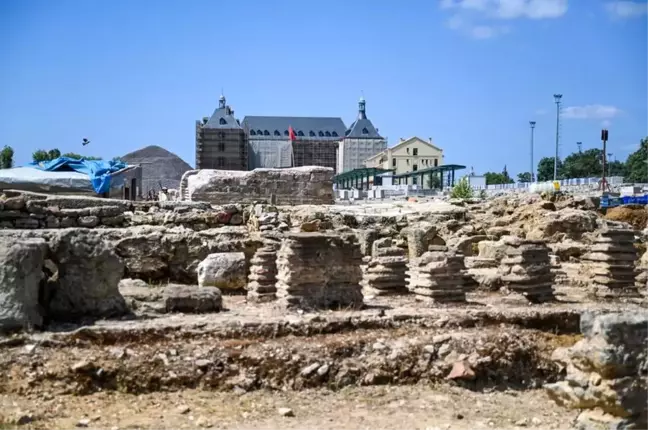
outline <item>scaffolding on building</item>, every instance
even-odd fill
[[[243,129],[211,128],[205,127],[197,120],[196,127],[196,169],[244,170],[248,170],[248,140],[247,135]]]

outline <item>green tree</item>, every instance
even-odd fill
[[[13,167],[13,157],[14,153],[13,149],[9,146],[5,145],[1,151],[0,152],[0,169],[7,169]]]
[[[561,177],[566,178],[575,178],[598,177],[602,176],[602,167],[603,153],[601,149],[589,149],[585,151],[573,153],[566,157],[563,163],[561,171]]]
[[[626,165],[623,161],[616,160],[606,165],[606,175],[613,176],[621,176],[625,177],[627,173],[626,169]]]
[[[48,152],[44,150],[40,149],[33,152],[32,157],[33,161],[37,163],[41,162],[48,161],[50,160]]]
[[[49,151],[48,152],[49,161],[60,157],[61,155],[60,151],[56,148]]]
[[[524,172],[523,173],[519,173],[517,176],[518,182],[532,182],[531,172]]]
[[[508,178],[508,173],[505,171],[501,173],[493,172],[486,172],[484,175],[486,179],[486,184],[488,185],[513,183],[514,182],[509,176]]]
[[[648,137],[641,140],[639,149],[628,156],[625,165],[626,171],[625,182],[642,183],[648,183]]]
[[[84,156],[80,154],[71,152],[63,154],[64,157],[66,157],[79,160],[81,159],[90,160],[102,160],[102,158],[100,157],[88,156]]]
[[[543,157],[539,162],[537,168],[537,181],[546,181],[553,180],[554,164],[554,157]],[[562,161],[558,158],[558,164],[557,168],[558,178],[559,180],[561,178],[562,170]]]

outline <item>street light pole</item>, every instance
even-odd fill
[[[578,142],[576,143],[578,148],[579,153],[583,152],[582,151],[582,142]]]
[[[611,177],[611,170],[612,158],[613,154],[612,153],[608,153],[608,178]]]
[[[557,179],[558,154],[559,144],[559,138],[560,116],[560,107],[562,96],[562,94],[554,94],[554,97],[557,109],[556,114],[556,130],[555,147],[554,170],[554,181],[558,180]]]
[[[534,172],[534,131],[536,123],[536,121],[529,121],[531,131],[530,146],[530,166],[531,182],[535,182],[534,177],[535,177]]]

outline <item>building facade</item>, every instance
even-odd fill
[[[365,166],[393,170],[395,175],[407,173],[432,167],[437,167],[443,165],[443,150],[432,143],[432,139],[428,141],[415,137],[407,139],[402,139],[398,144],[379,153],[365,160]]]
[[[205,118],[201,121],[196,121],[196,169],[248,170],[248,136],[238,120],[234,116],[234,111],[226,103],[225,97],[221,95],[219,102],[219,106],[209,118]]]
[[[286,117],[264,116],[246,116],[243,120],[242,125],[248,137],[249,147],[249,158],[248,165],[250,169],[259,168],[276,168],[310,166],[319,166],[337,169],[337,151],[340,138],[345,135],[346,128],[341,118],[329,117]],[[292,128],[293,136],[288,132]]]
[[[346,131],[344,139],[339,142],[338,155],[337,172],[341,173],[364,167],[365,160],[387,149],[387,142],[379,133],[370,120],[366,117],[366,103],[363,97],[359,102],[358,114],[357,118]]]

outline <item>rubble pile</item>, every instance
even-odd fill
[[[362,277],[361,267],[363,257],[354,235],[340,235],[320,233],[287,233],[277,254],[277,296],[281,304],[291,307],[307,308],[360,308],[364,302],[360,284]]]
[[[511,292],[520,293],[529,301],[535,303],[550,301],[555,298],[553,290],[554,274],[551,270],[549,250],[544,241],[527,240],[511,237],[506,237],[502,240],[507,244],[506,257],[502,259],[500,268],[501,278],[505,289]]]
[[[585,264],[583,268],[590,277],[596,295],[600,297],[613,297],[621,295],[628,295],[632,296],[638,294],[635,285],[635,264],[638,258],[637,251],[634,245],[635,241],[634,231],[629,229],[609,229],[601,231],[594,239],[594,243],[589,247],[589,251],[581,257]]]
[[[465,274],[464,256],[448,250],[446,246],[432,245],[421,257],[410,260],[410,264],[408,289],[415,294],[427,297],[436,302],[444,303],[449,302],[466,302],[466,291],[465,284],[468,279]]]
[[[564,381],[545,385],[548,395],[561,406],[582,410],[577,420],[577,428],[586,429],[604,428],[609,429],[641,429],[648,428],[647,410],[648,374],[648,356],[645,345],[648,340],[648,312],[636,313],[625,312],[617,314],[595,315],[588,313],[581,315],[581,330],[585,338],[569,348],[558,348],[551,357],[565,367],[567,373]]]
[[[263,244],[256,252],[250,262],[250,272],[248,276],[247,291],[247,300],[253,302],[266,302],[276,300],[276,287],[277,265],[276,261],[279,248],[281,243],[278,239],[267,237],[263,239]]]
[[[406,294],[409,292],[406,286],[407,258],[405,250],[395,246],[391,238],[384,238],[377,240],[373,243],[371,257],[364,257],[369,260],[363,266],[363,278],[362,283],[365,295],[373,295],[375,296],[397,294]]]

